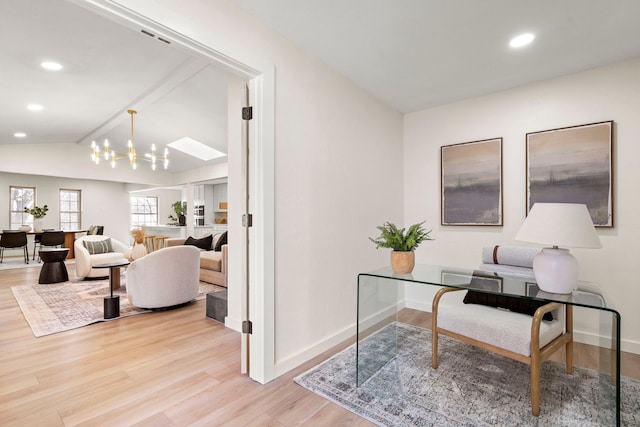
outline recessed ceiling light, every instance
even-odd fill
[[[26,133],[22,132],[17,132],[13,134],[14,137],[19,138],[25,138],[27,136]]]
[[[184,137],[169,144],[167,146],[202,160],[207,161],[227,155],[200,142],[188,137]]]
[[[518,48],[523,47],[529,44],[535,39],[535,35],[532,33],[525,33],[517,36],[511,39],[509,45],[513,48]]]
[[[39,104],[28,104],[27,107],[28,110],[33,111],[39,111],[43,110],[43,106]]]
[[[63,67],[62,65],[56,62],[46,61],[40,64],[42,68],[52,71],[58,71],[62,69]]]

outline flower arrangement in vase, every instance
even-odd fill
[[[45,217],[49,207],[45,204],[42,208],[35,206],[33,208],[29,208],[25,207],[23,211],[33,216],[34,218],[33,227],[34,225],[34,231],[38,232],[42,232],[42,223],[41,219]]]
[[[170,215],[167,217],[175,223],[176,222],[181,226],[186,225],[186,216],[185,218],[186,210],[186,204],[181,201],[176,201],[171,205],[173,210],[176,216]]]
[[[146,230],[144,226],[131,230],[131,234],[134,239],[134,245],[131,251],[131,259],[135,260],[147,254],[147,250],[144,244],[144,241]]]

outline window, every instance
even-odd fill
[[[130,196],[131,226],[135,227],[144,226],[152,226],[158,224],[158,202],[157,197],[139,196]]]
[[[10,186],[10,229],[15,230],[23,224],[33,225],[33,217],[24,211],[24,208],[33,208],[35,205],[35,188],[31,187],[18,187]]]
[[[60,219],[60,230],[81,230],[81,190],[61,189],[59,191]]]

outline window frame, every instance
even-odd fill
[[[9,194],[9,229],[18,229],[22,225],[26,225],[33,226],[34,219],[32,215],[31,215],[23,211],[25,207],[32,208],[37,205],[37,196],[36,187],[28,186],[24,186],[10,185]],[[14,202],[14,190],[32,190],[32,200],[30,204],[22,202],[22,210],[13,210]],[[21,223],[14,223],[13,219],[14,215],[20,215]]]
[[[129,199],[130,200],[129,204],[130,226],[132,227],[153,226],[157,226],[159,221],[158,196],[135,196],[131,195]],[[134,212],[134,206],[142,206],[149,207],[153,210],[154,207],[156,212]],[[147,201],[153,200],[155,205],[151,204],[145,203],[134,203],[134,199],[143,199]],[[151,218],[156,220],[146,221],[138,221],[135,219],[140,217],[145,218]]]
[[[59,205],[59,225],[60,229],[65,231],[80,230],[82,229],[82,190],[78,189],[60,188],[58,197]],[[76,193],[78,197],[76,206],[78,211],[68,211],[63,209],[63,203],[62,196],[63,192]],[[63,214],[77,215],[77,221],[75,222],[69,221],[63,222]],[[70,224],[75,223],[75,227],[71,228],[66,228],[64,224]]]

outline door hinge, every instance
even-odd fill
[[[248,106],[250,107],[243,107],[242,110],[242,119],[245,120],[251,120],[252,118],[252,106]]]
[[[242,217],[242,226],[245,227],[252,227],[253,215],[251,214],[244,214]]]
[[[250,320],[246,320],[242,322],[242,333],[248,334],[252,334],[252,323]]]

